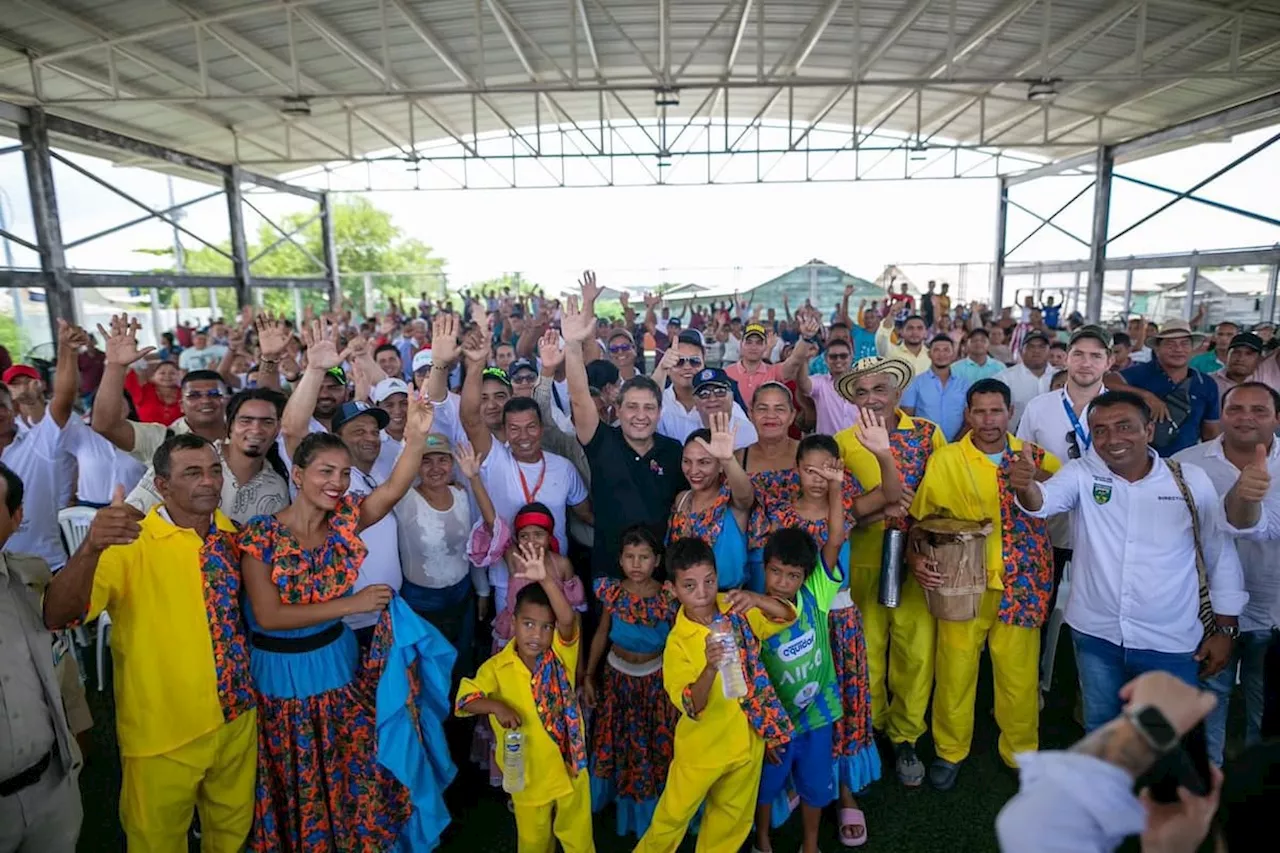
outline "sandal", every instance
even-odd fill
[[[844,847],[859,847],[865,845],[867,841],[867,834],[866,819],[862,810],[855,808],[841,808],[839,811],[840,825],[839,840]],[[860,836],[852,837],[846,834],[846,830],[855,827],[861,827],[863,831]]]

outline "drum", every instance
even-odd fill
[[[922,532],[915,541],[917,550],[925,556],[935,561],[938,573],[943,577],[942,585],[937,590],[924,590],[928,609],[935,618],[947,621],[968,621],[977,617],[986,585],[986,568],[985,539],[992,530],[991,522],[978,522],[947,518],[928,518],[914,525]]]

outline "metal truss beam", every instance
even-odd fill
[[[1105,266],[1106,271],[1117,271],[1151,269],[1185,269],[1194,265],[1201,268],[1230,266],[1265,265],[1280,263],[1280,244],[1268,247],[1231,249],[1184,253],[1106,257]],[[1090,271],[1090,258],[1036,262],[1006,263],[1004,276],[1085,272]]]
[[[232,165],[225,177],[224,185],[228,210],[228,216],[234,284],[237,308],[241,309],[252,304],[252,280],[244,222],[243,206],[244,202],[241,192],[240,167]]]
[[[234,289],[237,280],[230,276],[153,273],[108,273],[67,271],[66,278],[69,286],[74,289],[89,288],[118,289],[165,287],[180,289]],[[269,277],[255,279],[255,288],[308,289],[315,290],[328,289],[330,285],[328,278]],[[0,287],[40,288],[46,286],[43,272],[28,270],[0,268]]]
[[[70,249],[102,238],[156,218],[160,218],[171,225],[175,224],[170,217],[175,213],[190,206],[209,200],[222,194],[223,190],[219,189],[181,203],[171,205],[99,231],[71,242],[66,243],[65,248]]]
[[[1015,204],[1007,199],[1002,200],[1005,205],[1013,204],[1020,209],[1038,219],[1040,224],[1014,246],[1006,252],[1008,256],[1015,253],[1045,227],[1053,224],[1055,219],[1093,187],[1094,183],[1090,182],[1046,218],[1031,212],[1021,205]],[[1079,238],[1075,237],[1078,242],[1085,242]]]

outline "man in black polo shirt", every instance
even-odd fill
[[[636,523],[647,524],[661,540],[664,536],[668,518],[675,496],[688,486],[681,469],[682,448],[678,442],[656,433],[661,411],[661,391],[650,378],[638,374],[621,386],[617,406],[618,427],[602,424],[590,394],[583,354],[583,343],[595,333],[593,304],[588,298],[579,312],[575,299],[569,299],[564,312],[561,331],[566,343],[565,367],[575,431],[585,451],[591,474],[591,493],[595,524],[592,557],[592,577],[607,576],[620,577],[618,562],[621,532]],[[587,295],[595,292],[594,274],[588,273]]]

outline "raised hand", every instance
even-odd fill
[[[560,335],[553,329],[549,329],[539,340],[538,349],[543,371],[549,373],[554,373],[564,361],[564,353],[560,346]]]
[[[738,426],[732,424],[729,413],[716,412],[709,415],[711,438],[710,442],[699,438],[694,440],[712,456],[723,463],[733,457]]]
[[[799,329],[802,338],[812,338],[817,336],[821,329],[821,321],[811,314],[807,314],[800,320]]]
[[[58,343],[60,348],[64,348],[70,351],[77,351],[82,347],[88,346],[89,340],[87,333],[78,326],[67,324],[63,319],[58,319]]]
[[[582,295],[583,305],[587,307],[593,307],[600,292],[600,288],[597,285],[596,275],[594,271],[588,270],[583,272],[582,277],[578,282]]]
[[[263,312],[255,318],[254,324],[257,334],[260,359],[271,360],[279,360],[287,350],[290,334],[282,319]]]
[[[472,446],[465,442],[461,442],[454,448],[454,457],[461,472],[465,478],[469,480],[475,478],[479,473],[483,458],[477,455]]]
[[[113,545],[126,545],[136,540],[140,534],[140,527],[139,523],[143,516],[136,508],[125,503],[125,491],[123,485],[116,484],[110,505],[101,509],[95,514],[86,537],[87,544],[92,550],[101,551]]]
[[[109,322],[110,333],[100,323],[96,326],[104,341],[104,350],[107,364],[127,366],[150,354],[155,351],[155,347],[149,347],[139,350],[137,342],[137,335],[141,327],[139,321],[127,314],[113,315]]]
[[[859,418],[855,426],[855,435],[865,448],[875,454],[890,453],[890,442],[889,433],[882,416],[864,406],[859,408]]]
[[[440,313],[434,319],[432,325],[432,337],[431,342],[433,362],[445,365],[453,364],[457,359],[459,351],[459,317],[452,313]]]
[[[658,368],[668,373],[676,367],[680,356],[675,346],[672,346],[665,350],[661,360],[659,361]]]
[[[628,292],[624,290],[620,292],[619,301],[624,313],[628,310],[630,297]]]
[[[509,553],[518,570],[516,575],[532,582],[540,582],[548,577],[548,570],[545,549],[528,543],[522,543]]]
[[[566,340],[578,343],[583,343],[591,338],[594,333],[595,324],[594,315],[589,311],[590,305],[580,309],[577,298],[571,295],[566,302],[561,323],[561,331]]]
[[[405,429],[406,446],[422,446],[426,437],[431,431],[434,421],[434,408],[430,400],[420,393],[416,392],[410,396]]]
[[[362,335],[358,334],[349,339],[347,348],[348,356],[352,361],[362,358],[369,353],[369,341]]]
[[[657,307],[661,305],[662,299],[661,295],[656,293],[646,293],[643,298],[646,309],[651,310],[656,310]]]
[[[490,352],[489,337],[478,330],[474,330],[465,336],[461,343],[462,353],[469,367],[477,369],[481,369],[488,364]]]
[[[1039,468],[1034,461],[1029,443],[1024,442],[1020,454],[1014,462],[1010,470],[1010,485],[1016,490],[1029,489],[1037,474]]]
[[[303,341],[306,347],[308,367],[320,370],[325,370],[341,366],[350,354],[349,350],[339,351],[336,342],[338,330],[335,325],[327,321],[314,321],[309,328],[304,327],[302,331]]]
[[[1258,444],[1255,451],[1255,458],[1242,469],[1234,488],[1236,495],[1242,500],[1253,503],[1260,502],[1265,498],[1270,486],[1270,477],[1267,465],[1268,455],[1266,445]]]

